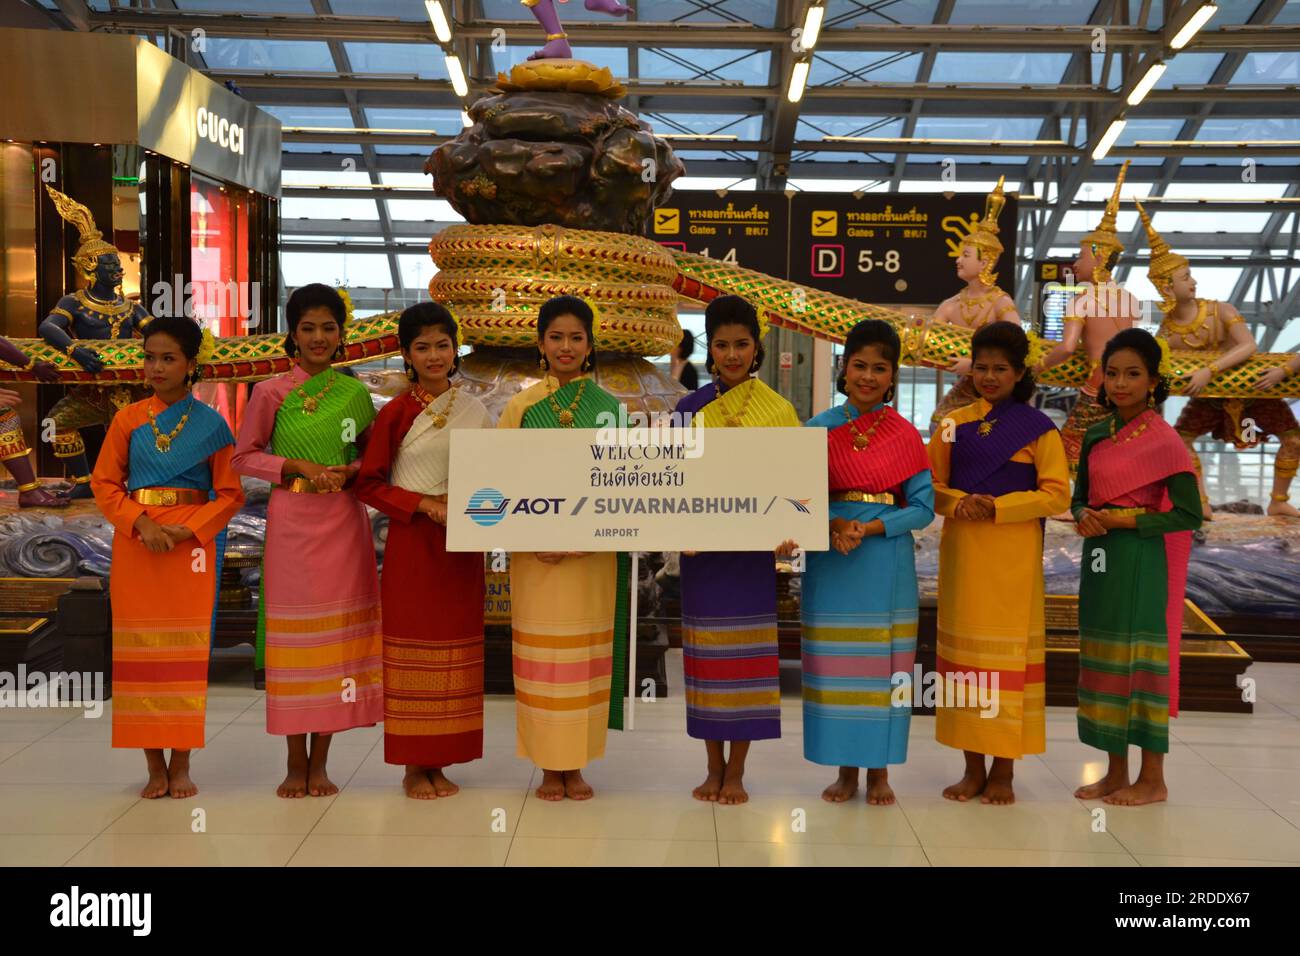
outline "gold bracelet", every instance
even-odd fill
[[[1211,372],[1212,377],[1219,375],[1221,371],[1219,367],[1215,363],[1211,363],[1211,364],[1205,367]]]
[[[567,39],[567,32],[559,32],[561,33],[549,34],[546,35],[546,39],[549,41],[561,39]]]

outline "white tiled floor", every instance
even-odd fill
[[[950,803],[939,792],[960,773],[961,757],[934,742],[932,718],[915,718],[908,763],[890,770],[898,805],[825,804],[818,794],[834,773],[802,759],[799,699],[783,698],[783,739],[754,744],[746,777],[752,800],[744,806],[724,807],[694,801],[689,790],[704,777],[703,745],[688,738],[680,696],[638,706],[635,732],[610,735],[608,755],[586,773],[598,794],[591,803],[546,803],[533,796],[536,772],[513,752],[513,700],[488,698],[485,758],[449,772],[463,789],[457,797],[421,803],[404,798],[398,769],[384,764],[379,727],[338,735],[331,751],[330,772],[342,789],[336,797],[279,800],[273,792],[283,773],[283,743],[263,732],[263,696],[245,686],[214,685],[209,693],[208,746],[194,755],[194,774],[202,792],[193,800],[141,800],[143,757],[137,752],[110,749],[110,711],[92,721],[71,710],[0,709],[0,865],[346,865],[1002,866],[1231,866],[1300,864],[1300,666],[1257,664],[1251,670],[1261,697],[1253,716],[1192,713],[1175,720],[1167,772],[1171,802],[1138,809],[1075,801],[1072,788],[1099,775],[1106,758],[1077,741],[1072,709],[1049,709],[1047,754],[1025,759],[1016,771],[1018,803],[1010,808]],[[681,652],[670,653],[670,687],[681,689]]]

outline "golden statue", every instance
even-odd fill
[[[1120,171],[1099,225],[1080,240],[1080,252],[1072,267],[1075,280],[1084,286],[1067,307],[1063,337],[1043,358],[1034,369],[1036,379],[1044,371],[1069,359],[1082,342],[1088,356],[1090,371],[1087,381],[1079,387],[1078,398],[1062,430],[1062,435],[1072,475],[1076,470],[1084,436],[1089,428],[1111,413],[1096,400],[1103,376],[1100,362],[1106,343],[1117,333],[1133,326],[1142,313],[1139,299],[1113,281],[1111,271],[1124,249],[1116,229],[1121,191],[1129,164],[1126,160]]]
[[[987,197],[984,217],[964,239],[956,263],[957,276],[966,282],[966,287],[939,305],[932,318],[932,324],[952,325],[974,331],[994,321],[1022,322],[1013,301],[996,283],[997,277],[992,271],[1004,250],[997,221],[1005,204],[1004,177],[1000,177],[996,187]],[[967,355],[954,361],[945,370],[962,377],[945,395],[935,410],[931,420],[931,431],[936,430],[946,414],[977,400],[979,396],[969,375],[971,360]]]
[[[1196,297],[1196,285],[1187,258],[1173,252],[1154,226],[1142,203],[1136,204],[1145,227],[1152,256],[1147,274],[1161,297],[1160,308],[1165,315],[1159,330],[1172,349],[1215,353],[1213,362],[1184,376],[1183,393],[1193,397],[1174,424],[1191,453],[1200,483],[1204,516],[1208,519],[1213,515],[1205,489],[1201,463],[1192,446],[1200,435],[1210,433],[1217,439],[1233,443],[1239,449],[1253,448],[1270,435],[1277,436],[1282,444],[1275,459],[1273,488],[1266,514],[1300,518],[1300,512],[1288,502],[1288,490],[1300,464],[1300,426],[1287,403],[1278,398],[1206,398],[1198,395],[1215,377],[1254,356],[1258,346],[1237,309],[1230,304]]]

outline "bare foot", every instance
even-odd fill
[[[327,776],[326,768],[322,766],[317,768],[310,768],[307,780],[308,793],[313,796],[328,796],[337,794],[340,790]]]
[[[995,805],[1006,805],[1015,803],[1012,779],[1009,775],[995,774],[990,774],[980,798],[980,803]]]
[[[858,768],[841,767],[836,781],[824,789],[822,793],[822,799],[832,803],[844,802],[852,798],[858,790]]]
[[[1140,778],[1132,786],[1124,787],[1109,794],[1103,798],[1106,803],[1114,805],[1136,806],[1166,801],[1168,796],[1167,789],[1163,781],[1147,781]]]
[[[534,791],[540,799],[554,802],[562,800],[565,795],[565,786],[564,773],[560,771],[553,771],[543,769],[544,778],[542,784]]]
[[[411,799],[426,800],[435,799],[438,795],[428,773],[421,767],[414,765],[407,765],[402,783],[406,796]]]
[[[724,775],[722,786],[718,795],[718,803],[724,805],[736,805],[746,803],[748,799],[748,795],[743,785],[743,775],[733,775],[729,772]]]
[[[1276,516],[1296,518],[1300,518],[1300,511],[1285,501],[1272,501],[1265,512],[1269,516]]]
[[[1073,795],[1078,799],[1085,800],[1102,799],[1119,790],[1128,787],[1127,769],[1121,772],[1110,771],[1099,781],[1077,788]]]
[[[167,770],[164,768],[159,770],[150,770],[148,782],[140,792],[140,796],[146,799],[155,799],[166,795],[169,791],[169,780]]]
[[[307,766],[297,766],[291,761],[286,777],[277,789],[277,796],[284,798],[298,798],[305,797],[307,792]]]
[[[446,777],[441,769],[435,768],[429,771],[429,777],[436,791],[438,797],[448,797],[457,794],[460,788]]]
[[[710,768],[706,780],[692,791],[692,795],[695,799],[703,801],[716,802],[719,798],[724,772],[723,768],[714,769]]]
[[[866,800],[869,805],[878,806],[893,805],[895,801],[895,795],[888,782],[887,769],[867,769],[867,785]]]
[[[594,790],[583,778],[580,770],[563,772],[565,795],[571,799],[578,800],[588,800],[594,796]]]
[[[943,794],[944,798],[961,802],[965,802],[972,798],[981,794],[985,787],[988,778],[982,773],[978,774],[968,771],[958,782],[944,789]]]
[[[171,796],[177,799],[191,797],[197,794],[198,789],[189,775],[190,763],[188,751],[183,752],[173,751],[171,760],[168,769],[168,789]]]

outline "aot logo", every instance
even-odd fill
[[[236,155],[243,155],[245,151],[245,132],[244,128],[200,106],[196,113],[196,131],[199,138],[208,140],[229,150]]]
[[[476,491],[470,498],[465,513],[477,524],[481,526],[490,527],[499,523],[505,515],[509,500],[497,490],[492,488],[483,488]]]

